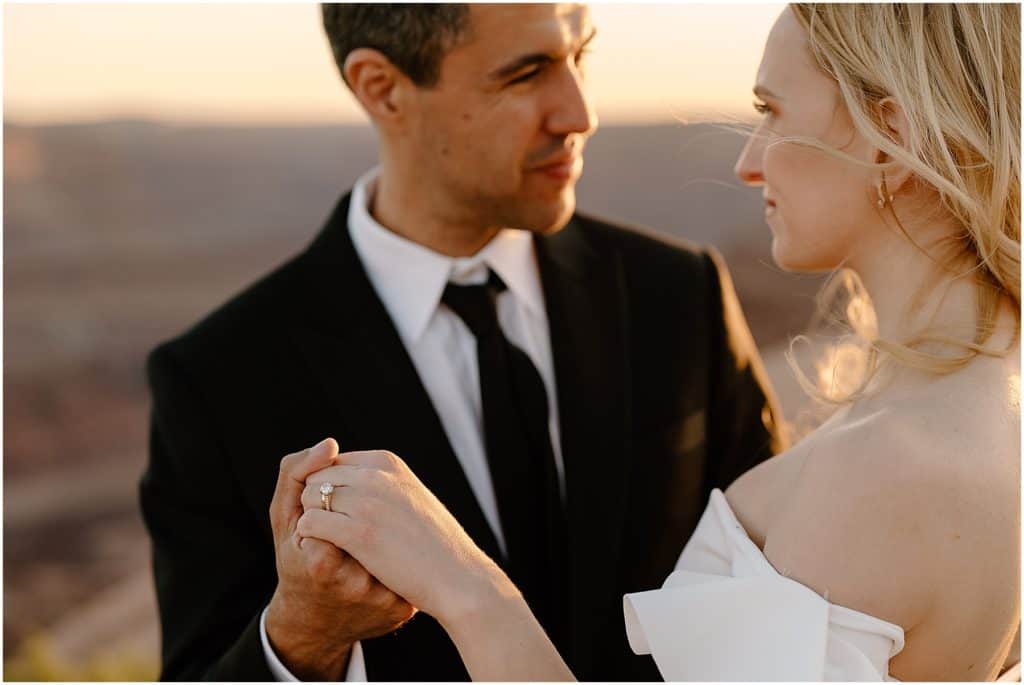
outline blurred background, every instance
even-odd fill
[[[339,196],[375,161],[375,135],[338,76],[313,5],[4,5],[4,240],[4,662],[6,679],[146,680],[157,676],[158,633],[147,540],[137,508],[137,483],[146,461],[149,400],[141,366],[148,351],[302,248],[316,233]],[[753,117],[750,94],[763,42],[782,5],[601,5],[591,9],[598,32],[589,66],[589,87],[602,124],[586,152],[586,170],[577,190],[581,209],[717,247],[727,259],[744,308],[790,422],[806,405],[782,358],[782,350],[809,320],[820,279],[783,273],[772,264],[759,191],[741,187],[730,172],[744,140],[734,126]]]

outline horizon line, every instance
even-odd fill
[[[326,118],[304,119],[256,119],[217,117],[189,119],[132,115],[85,116],[62,118],[19,117],[3,114],[2,119],[3,125],[21,128],[49,128],[112,125],[145,125],[172,128],[262,128],[270,129],[295,128],[372,128],[371,122],[346,119],[331,120]],[[602,118],[599,128],[649,127],[672,125],[718,124],[725,123],[749,124],[757,120],[744,114],[720,111],[704,112],[673,116],[625,118],[616,117]]]

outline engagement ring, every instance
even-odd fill
[[[321,484],[319,489],[321,496],[322,509],[326,511],[331,511],[331,497],[335,487],[333,484],[326,482]]]

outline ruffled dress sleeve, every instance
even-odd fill
[[[877,618],[829,602],[813,590],[778,573],[744,531],[721,492],[717,490],[673,572],[661,589],[625,595],[624,610],[629,645],[638,654],[651,654],[664,679],[672,681],[889,681],[888,661],[903,648],[904,636],[902,628]]]

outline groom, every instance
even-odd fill
[[[343,450],[388,449],[400,455],[486,552],[510,572],[578,678],[594,680],[657,680],[654,663],[628,649],[622,622],[622,594],[658,586],[670,571],[714,488],[723,486],[782,447],[776,408],[725,268],[713,253],[574,213],[583,148],[598,122],[583,92],[585,49],[594,34],[586,7],[573,5],[349,5],[323,6],[324,24],[341,74],[379,133],[380,164],[343,197],[310,247],[150,356],[148,369],[154,402],[150,462],[141,484],[142,511],[150,531],[163,637],[163,678],[233,680],[307,679],[466,680],[458,653],[436,621],[411,609],[368,576],[356,560],[329,545],[298,544],[292,528],[304,476],[286,456],[334,436]],[[622,184],[640,182],[624,170]]]

